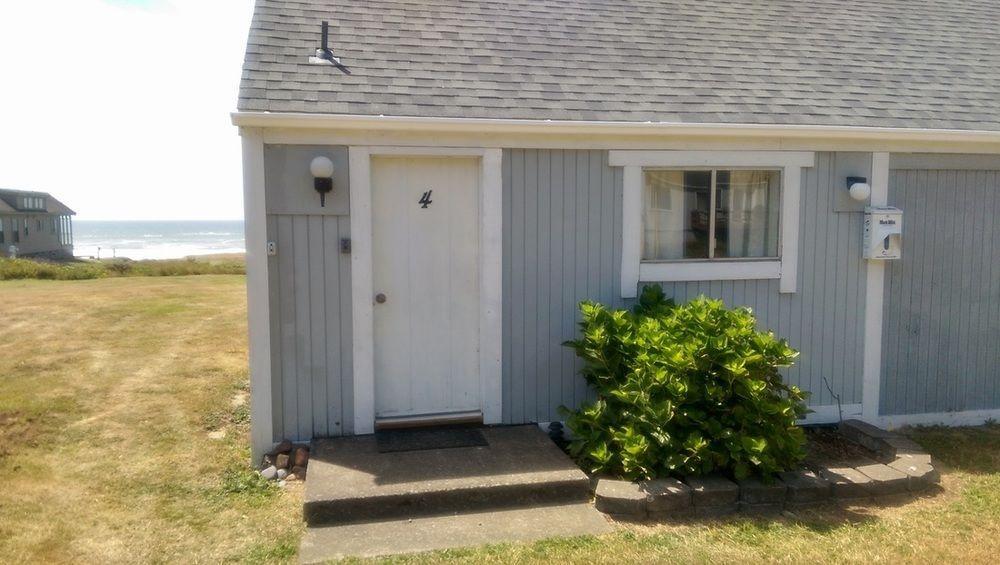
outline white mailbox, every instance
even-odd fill
[[[866,207],[864,220],[863,253],[864,258],[874,260],[901,259],[902,217],[903,211],[894,207]]]

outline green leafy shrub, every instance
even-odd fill
[[[721,471],[740,479],[755,473],[766,476],[792,467],[804,457],[805,436],[795,421],[806,413],[804,392],[783,382],[777,368],[791,365],[798,353],[771,333],[757,332],[755,319],[749,308],[726,309],[721,301],[701,297],[681,306],[665,298],[660,286],[647,286],[633,310],[612,310],[593,302],[582,302],[581,338],[567,343],[584,361],[583,376],[597,391],[597,400],[573,412],[564,409],[574,437],[569,450],[588,471],[636,480],[676,474],[703,474]]]

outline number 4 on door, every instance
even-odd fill
[[[429,190],[424,192],[420,199],[418,200],[418,204],[421,204],[421,208],[427,208],[432,202],[431,198],[432,190]]]

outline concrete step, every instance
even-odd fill
[[[391,520],[588,501],[591,495],[589,478],[536,426],[483,428],[489,446],[388,453],[379,453],[374,436],[362,436],[314,441],[305,489],[304,516],[309,526],[366,523]]]
[[[352,557],[365,558],[498,543],[532,541],[545,538],[603,534],[612,530],[605,517],[588,503],[569,504],[523,508],[387,521],[372,523],[309,528],[301,542],[299,557],[301,563],[320,563]]]

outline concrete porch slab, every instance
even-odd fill
[[[603,534],[613,529],[604,516],[588,503],[510,509],[466,514],[393,520],[381,522],[310,528],[301,542],[299,558],[302,563],[319,563],[351,557],[373,557],[497,543],[534,541],[545,538]]]
[[[542,505],[587,501],[590,497],[590,480],[536,425],[510,427],[482,428],[488,446],[385,453],[379,453],[374,435],[314,440],[304,496],[304,517],[310,526],[356,523],[470,512],[519,506]]]

